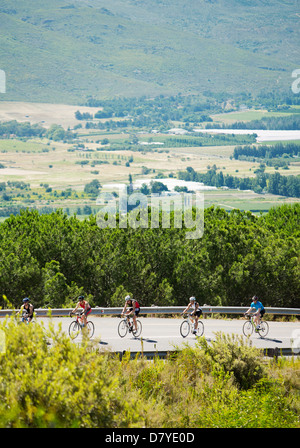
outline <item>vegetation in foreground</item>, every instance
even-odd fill
[[[286,427],[290,428],[299,427],[300,404],[299,393],[300,386],[299,377],[300,360],[296,359],[281,359],[277,362],[265,360],[260,351],[238,337],[221,334],[216,335],[216,340],[209,345],[203,337],[195,348],[187,347],[165,360],[155,359],[149,362],[141,357],[131,360],[129,355],[120,361],[114,354],[102,352],[97,348],[97,343],[91,345],[87,341],[79,345],[74,345],[61,330],[54,330],[52,323],[47,329],[42,325],[16,325],[13,320],[6,320],[0,324],[2,339],[0,354],[0,427],[99,427],[110,428],[157,427],[166,428],[187,427],[191,428],[200,427],[216,428],[223,427]]]

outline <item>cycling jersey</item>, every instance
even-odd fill
[[[195,310],[197,307],[197,305],[199,309],[200,306],[198,302],[192,302],[191,304],[191,308]]]
[[[30,303],[28,308],[25,308],[24,303],[21,307],[20,311],[23,313],[24,312],[26,312],[30,318],[31,317],[32,317],[34,312],[34,308],[32,304],[31,305]]]
[[[139,303],[135,300],[133,300],[132,303],[132,305],[134,301],[135,303],[135,308],[137,309],[141,308],[140,307]]]
[[[83,308],[84,310],[86,307],[87,304],[89,309],[90,308],[90,304],[89,306],[88,302],[84,301],[83,303],[79,302],[79,306]]]
[[[135,303],[135,307],[136,309],[140,309],[140,306],[138,302],[136,302],[138,301],[134,299],[129,302],[127,302],[129,306],[129,308],[133,309],[131,308],[133,308],[133,304]]]
[[[83,303],[79,302],[79,306],[85,310],[85,314],[88,315],[91,311],[91,307],[88,302],[84,301]],[[87,309],[86,307],[87,304]]]
[[[196,317],[197,315],[199,318],[202,313],[202,311],[198,302],[195,302],[191,304],[191,308],[193,309],[193,315],[195,312]]]
[[[129,311],[133,311],[133,305],[135,302],[135,308],[134,312],[137,317],[140,311],[140,306],[138,302],[136,301],[138,300],[133,299],[132,301],[131,299],[131,304],[128,303],[129,307]]]
[[[264,307],[260,301],[255,302],[257,303],[253,302],[251,304],[251,308],[255,308],[257,310],[259,309],[264,310]]]

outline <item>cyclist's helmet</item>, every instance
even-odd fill
[[[189,301],[192,302],[196,301],[196,299],[193,295],[192,297],[190,297]]]
[[[79,301],[84,300],[84,296],[82,295],[81,294],[78,298]]]
[[[253,296],[252,300],[255,301],[253,300],[258,300],[258,298],[255,294],[255,296]]]
[[[125,298],[125,302],[131,301],[131,299],[130,295],[127,295]]]
[[[29,302],[29,297],[28,299],[27,297],[23,299],[23,301],[24,303]]]

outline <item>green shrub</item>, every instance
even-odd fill
[[[207,357],[219,373],[222,371],[233,375],[233,378],[236,385],[242,389],[247,389],[255,385],[266,374],[264,365],[262,352],[259,349],[252,347],[249,341],[238,335],[228,335],[217,333],[216,335],[216,339],[209,345],[205,338],[201,338],[199,345],[204,351]]]
[[[100,354],[85,342],[81,345],[74,345],[67,336],[60,331],[54,331],[52,324],[47,331],[40,324],[16,325],[13,321],[9,321],[4,329],[5,335],[5,352],[0,355],[0,427],[101,427],[126,426],[135,422],[135,406],[133,402],[123,402],[123,397],[118,386],[118,379],[111,364],[116,361]]]
[[[93,427],[114,428],[151,427],[155,428],[200,427],[299,427],[299,381],[296,374],[299,370],[300,360],[294,359],[278,363],[266,363],[259,351],[237,337],[218,334],[215,340],[209,344],[203,337],[194,349],[187,345],[180,351],[164,360],[155,358],[152,362],[140,357],[132,360],[129,353],[120,360],[113,354],[99,350],[96,342],[85,341],[75,344],[61,329],[55,330],[52,321],[45,327],[41,324],[17,325],[12,319],[0,323],[0,427]]]

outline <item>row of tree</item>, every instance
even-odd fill
[[[58,141],[73,138],[77,136],[70,131],[66,131],[61,125],[54,124],[50,126],[48,130],[37,124],[32,125],[28,122],[18,122],[15,120],[4,122],[0,123],[0,136],[8,138],[12,136],[22,138],[45,137],[54,141]]]
[[[290,143],[285,144],[281,143],[278,143],[272,146],[265,145],[257,146],[254,145],[238,146],[234,148],[233,156],[236,160],[242,157],[267,158],[274,158],[281,157],[285,155],[291,157],[300,155],[300,144]]]
[[[258,120],[252,120],[247,122],[241,121],[236,122],[229,125],[228,124],[218,125],[208,123],[206,126],[207,129],[212,128],[219,128],[238,129],[261,130],[300,130],[300,114],[292,114],[278,117],[273,116],[269,117],[264,117]]]
[[[204,233],[202,238],[192,240],[186,238],[187,228],[141,228],[100,228],[94,215],[87,220],[79,221],[75,216],[69,217],[60,210],[48,215],[42,215],[35,211],[24,211],[16,216],[12,216],[0,224],[0,306],[6,307],[5,295],[15,307],[20,305],[23,297],[29,296],[36,307],[49,306],[53,307],[72,306],[78,294],[85,294],[94,306],[119,306],[124,303],[125,294],[130,293],[141,302],[141,306],[158,305],[185,305],[191,295],[195,295],[201,304],[237,306],[248,305],[251,297],[256,293],[266,306],[298,307],[299,303],[300,287],[299,250],[300,204],[272,209],[266,216],[256,217],[249,212],[235,210],[230,213],[218,208],[204,209]]]
[[[245,177],[243,178],[226,174],[225,176],[222,171],[217,172],[217,169],[214,167],[210,169],[205,173],[196,172],[192,167],[187,167],[186,171],[179,171],[177,177],[182,180],[200,182],[210,186],[222,187],[226,187],[230,189],[252,190],[258,193],[264,192],[276,195],[299,198],[300,196],[300,176],[295,176],[291,175],[287,176],[282,176],[277,172],[274,174],[270,174],[259,171],[255,177]]]
[[[46,129],[37,124],[32,125],[28,122],[17,122],[16,120],[12,120],[7,122],[0,122],[0,136],[8,136],[13,135],[19,137],[42,137],[46,133]]]
[[[169,96],[160,95],[153,98],[143,96],[138,98],[132,97],[128,98],[122,97],[106,100],[93,98],[89,98],[86,105],[92,107],[102,107],[97,113],[99,118],[103,118],[118,117],[123,118],[127,116],[136,117],[143,115],[158,119],[164,118],[164,120],[191,122],[212,121],[208,114],[216,114],[228,109],[228,105],[232,103],[232,110],[236,110],[240,106],[252,108],[289,112],[290,110],[295,111],[291,106],[300,104],[299,95],[294,94],[291,90],[285,92],[269,91],[258,92],[255,97],[250,93],[246,93],[234,94],[226,92],[222,93],[213,91],[204,91],[203,95],[184,95],[180,94]],[[82,119],[82,114],[78,111],[76,118]],[[285,117],[290,124],[291,118],[287,116]],[[266,125],[262,120],[262,125]]]

